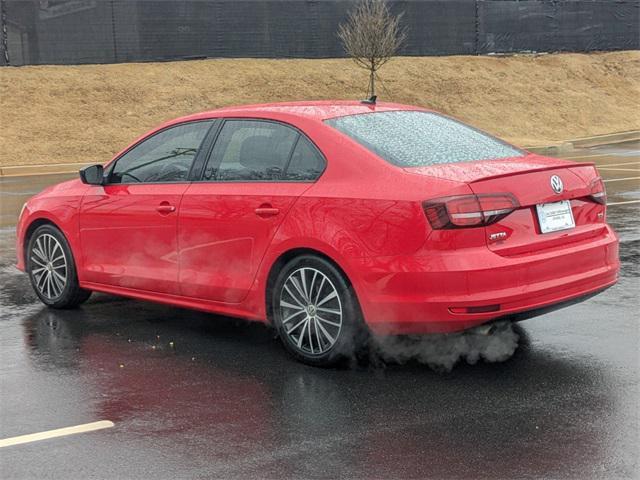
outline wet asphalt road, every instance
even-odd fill
[[[635,478],[639,477],[639,383],[640,203],[628,203],[640,199],[640,144],[586,150],[582,156],[599,164],[609,192],[609,220],[621,235],[622,274],[619,284],[587,302],[519,324],[520,346],[512,358],[500,364],[457,365],[451,373],[439,374],[414,360],[406,364],[372,365],[340,370],[321,370],[295,363],[287,356],[266,326],[97,294],[84,307],[74,311],[51,311],[38,304],[25,276],[13,268],[14,221],[25,197],[61,179],[57,176],[0,179],[0,439],[103,420],[114,421],[114,428],[26,444],[0,448],[0,477],[5,478],[376,478]]]

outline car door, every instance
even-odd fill
[[[248,119],[227,119],[222,125],[203,173],[202,181],[192,183],[186,191],[180,208],[178,236],[180,269],[179,280],[182,295],[227,303],[239,303],[247,296],[263,256],[277,229],[293,203],[324,170],[324,158],[310,141],[296,129],[278,122]]]
[[[85,195],[82,202],[80,216],[80,237],[83,259],[83,280],[100,284],[171,294],[178,294],[177,231],[178,210],[182,196],[189,184],[189,175],[202,143],[213,122],[201,121],[176,125],[155,133],[138,143],[115,161],[109,168],[105,185],[93,186]]]

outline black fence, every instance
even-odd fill
[[[335,31],[355,2],[347,0],[212,0],[208,1],[42,0],[0,0],[0,65],[106,63],[209,57],[294,57],[315,58],[340,57],[344,55]],[[429,0],[395,1],[388,2],[395,13],[404,12],[403,22],[408,28],[408,38],[401,52],[405,55],[485,54],[489,53],[615,50],[640,49],[640,0]]]

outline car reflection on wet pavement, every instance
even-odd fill
[[[640,270],[640,147],[638,143],[589,149],[572,158],[597,162],[608,188],[608,218],[621,237],[622,272],[619,284],[587,302],[518,324],[520,345],[512,358],[502,363],[459,364],[448,374],[437,373],[415,360],[402,364],[365,364],[350,369],[320,370],[292,362],[264,325],[98,294],[79,310],[51,311],[37,302],[25,276],[13,268],[15,219],[24,199],[42,188],[70,176],[1,179],[0,316],[0,439],[108,419],[116,425],[104,430],[0,448],[2,478],[336,478],[634,478],[638,476],[640,330],[637,318]]]

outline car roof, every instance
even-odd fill
[[[306,118],[321,121],[329,118],[366,113],[396,110],[427,110],[420,107],[386,102],[378,102],[374,104],[370,104],[359,101],[347,101],[325,100],[323,101],[310,101],[271,103],[237,106],[231,106],[203,112],[179,118],[169,122],[174,123],[220,117],[231,117],[235,115],[245,117],[254,115],[262,118],[269,117],[271,113],[276,116],[283,114],[292,117]]]

